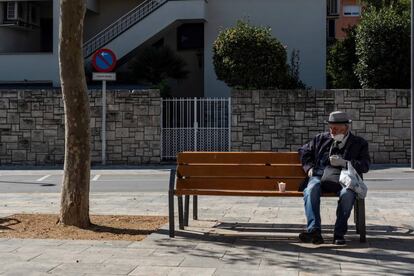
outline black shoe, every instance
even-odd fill
[[[299,240],[305,243],[309,243],[311,242],[314,244],[323,244],[324,242],[324,240],[321,234],[321,231],[319,230],[314,230],[310,232],[303,232],[299,234]]]
[[[342,236],[343,237],[339,236],[334,236],[333,240],[333,244],[338,245],[345,245],[346,243],[346,241],[344,237]]]
[[[299,238],[301,242],[306,243],[310,243],[312,241],[312,237],[313,233],[305,232],[303,232],[299,234]]]

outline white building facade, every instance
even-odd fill
[[[307,86],[318,89],[325,88],[326,30],[326,2],[321,0],[312,1],[298,0],[177,0],[173,1],[161,0],[88,0],[84,31],[84,46],[85,64],[88,69],[92,53],[101,48],[108,48],[114,51],[119,61],[117,71],[121,75],[129,70],[131,60],[147,47],[161,44],[169,47],[186,61],[189,74],[185,80],[171,82],[175,96],[188,96],[225,97],[229,96],[230,88],[224,83],[217,80],[212,61],[212,45],[221,29],[236,25],[237,20],[244,19],[254,25],[270,27],[274,36],[286,46],[289,54],[294,50],[300,50],[300,78]],[[0,83],[20,83],[43,82],[59,86],[58,52],[59,30],[59,0],[15,1],[0,0]]]

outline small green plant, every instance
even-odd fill
[[[166,80],[161,80],[156,86],[156,88],[160,90],[160,94],[162,98],[172,97],[171,96],[171,88],[168,84]]]

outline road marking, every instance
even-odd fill
[[[97,176],[96,174],[92,180],[93,181],[97,181],[99,179],[100,175],[98,174]]]
[[[36,180],[36,181],[40,181],[38,182],[42,181],[51,176],[52,175],[46,175]]]

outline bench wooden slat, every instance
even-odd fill
[[[300,164],[299,156],[297,152],[180,152],[177,157],[177,164],[190,164],[194,163],[215,164],[283,164]]]
[[[204,195],[227,196],[261,196],[276,197],[280,196],[285,197],[303,197],[303,192],[293,191],[287,191],[283,193],[278,191],[263,191],[255,190],[257,191],[241,190],[231,190],[233,191],[225,190],[203,190],[197,189],[199,190],[184,189],[186,190],[176,190],[175,195]],[[336,196],[336,194],[332,193],[323,194],[323,196]]]
[[[178,175],[182,177],[244,177],[266,178],[267,177],[281,177],[279,178],[288,177],[295,177],[306,176],[300,164],[279,164],[277,165],[268,166],[262,165],[178,165]]]
[[[177,179],[176,188],[177,190],[184,189],[197,189],[230,190],[266,190],[273,191],[278,190],[278,185],[277,183],[281,181],[286,183],[286,190],[291,191],[298,191],[301,184],[305,178],[303,177],[294,178],[264,179],[254,179],[226,178],[197,178],[181,179]]]

